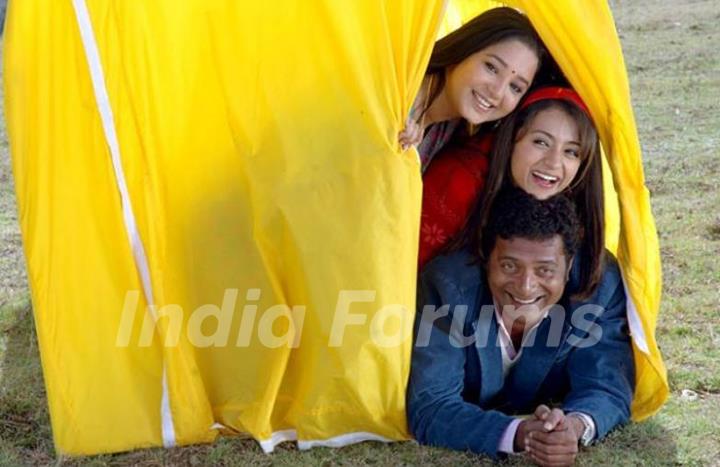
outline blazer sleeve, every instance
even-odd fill
[[[596,439],[601,439],[615,427],[628,421],[630,417],[630,407],[634,389],[635,372],[633,354],[626,316],[626,296],[616,263],[612,262],[607,267],[606,277],[613,278],[609,282],[613,287],[601,287],[594,302],[604,310],[589,327],[583,338],[587,339],[594,332],[600,331],[599,340],[591,338],[585,341],[585,347],[578,346],[570,353],[567,368],[570,385],[570,390],[563,403],[564,412],[578,411],[586,413],[593,418],[596,426]],[[582,307],[573,312],[582,314]],[[595,345],[586,345],[596,341]]]
[[[465,377],[466,351],[475,351],[475,345],[465,348],[459,348],[451,342],[452,307],[448,316],[434,320],[430,333],[429,344],[420,346],[417,337],[422,320],[421,313],[426,305],[439,307],[446,304],[453,306],[461,302],[462,296],[457,288],[453,288],[452,281],[440,280],[441,292],[430,274],[424,274],[419,285],[418,308],[415,325],[415,344],[413,348],[410,377],[407,395],[407,409],[409,428],[419,443],[459,450],[468,450],[494,457],[498,456],[498,446],[503,433],[513,418],[495,410],[485,410],[474,404],[466,402],[462,396]],[[473,316],[470,311],[462,328],[467,328],[467,318]]]

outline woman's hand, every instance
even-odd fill
[[[406,123],[406,127],[399,133],[398,138],[400,144],[403,151],[408,149],[411,145],[417,146],[422,140],[423,130],[419,124],[415,121],[409,118]]]

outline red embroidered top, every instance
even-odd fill
[[[419,271],[431,259],[441,252],[462,230],[484,185],[488,170],[489,155],[493,140],[493,133],[464,139],[455,143],[451,143],[435,156],[423,176],[423,193],[419,251]]]

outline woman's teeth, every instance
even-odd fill
[[[476,92],[472,90],[473,97],[474,97],[477,104],[484,110],[489,110],[494,107],[488,100],[484,98]]]
[[[553,176],[539,172],[538,172],[533,171],[532,175],[544,181],[552,184],[556,183],[559,179],[558,177]]]

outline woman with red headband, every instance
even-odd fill
[[[576,297],[589,296],[597,285],[602,269],[604,246],[602,177],[599,140],[587,107],[575,91],[564,87],[547,87],[530,92],[515,112],[505,119],[495,133],[476,136],[453,143],[438,154],[424,175],[424,183],[419,258],[420,267],[452,243],[469,247],[478,252],[483,228],[487,223],[490,210],[497,196],[504,188],[514,185],[540,199],[544,199],[564,191],[575,201],[584,234],[580,255],[587,259],[582,262],[580,274],[582,286]]]

